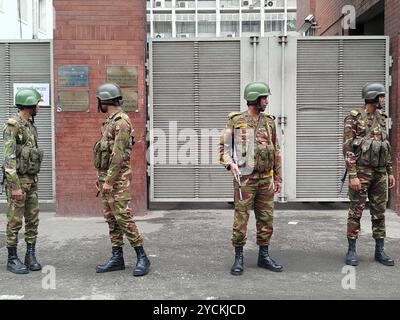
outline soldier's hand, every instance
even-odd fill
[[[12,194],[11,195],[13,200],[19,201],[23,200],[23,193],[21,189],[16,189],[18,190],[12,190]]]
[[[389,178],[389,189],[393,189],[395,187],[396,183],[394,175],[390,175]]]
[[[360,191],[361,189],[361,183],[359,179],[359,178],[355,177],[357,178],[351,178],[350,181],[350,188],[356,191]]]
[[[235,163],[232,163],[230,166],[230,170],[233,175],[234,175],[234,176],[236,180],[236,177],[241,175],[240,171],[238,167]]]
[[[275,185],[274,192],[277,194],[281,192],[282,188],[282,184],[280,182],[276,182],[275,180],[274,185]]]
[[[103,186],[103,193],[109,193],[111,192],[113,187],[107,183],[104,183]]]

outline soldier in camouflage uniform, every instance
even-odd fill
[[[7,199],[7,218],[8,222],[7,226],[6,241],[8,252],[7,270],[17,274],[28,274],[29,270],[34,271],[41,270],[41,266],[36,259],[35,248],[38,233],[39,217],[39,211],[37,191],[38,180],[37,175],[40,169],[43,153],[38,147],[37,140],[37,132],[33,122],[34,117],[40,109],[38,105],[41,100],[41,94],[33,89],[24,89],[17,92],[15,99],[16,105],[19,110],[18,113],[6,121],[3,129],[4,151],[4,161],[3,170]],[[20,260],[17,255],[18,235],[23,223],[23,219],[25,219],[25,240],[27,247],[24,264]]]
[[[370,208],[373,238],[376,242],[375,253],[375,260],[387,266],[393,266],[395,261],[384,252],[384,240],[386,236],[385,225],[385,213],[388,194],[387,189],[389,176],[389,188],[393,188],[395,184],[393,173],[390,142],[389,144],[386,125],[387,115],[382,111],[385,101],[385,87],[378,83],[371,83],[364,86],[362,96],[365,101],[365,106],[359,109],[352,110],[345,120],[343,151],[349,176],[349,190],[350,208],[348,216],[347,233],[349,246],[346,258],[346,264],[354,266],[359,265],[356,253],[356,241],[360,232],[360,220],[368,198],[370,202]]]
[[[102,265],[97,265],[96,272],[101,273],[125,269],[123,254],[123,236],[124,233],[137,255],[137,262],[133,272],[133,276],[144,276],[149,272],[150,262],[143,248],[143,240],[133,219],[133,213],[130,207],[131,194],[130,189],[132,174],[130,159],[132,147],[134,142],[132,125],[128,115],[121,109],[122,99],[122,92],[117,84],[107,83],[100,86],[97,90],[98,107],[100,112],[107,113],[108,117],[101,130],[102,138],[94,145],[94,164],[98,171],[97,187],[101,194],[103,209],[103,213],[108,224],[112,247],[112,256],[109,261]]]
[[[268,85],[262,82],[254,82],[246,86],[244,95],[248,105],[248,111],[241,113],[231,113],[226,127],[220,141],[219,151],[220,163],[234,175],[234,198],[235,210],[232,239],[232,243],[235,248],[235,260],[231,270],[231,275],[241,275],[244,269],[243,262],[243,248],[246,242],[247,227],[250,209],[254,208],[256,218],[257,236],[257,242],[259,249],[258,266],[276,272],[281,272],[283,268],[279,265],[269,256],[268,249],[273,231],[274,194],[281,191],[281,158],[274,117],[263,113],[268,105],[268,97],[271,93]],[[241,186],[239,189],[239,181]]]

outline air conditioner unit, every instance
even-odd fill
[[[156,0],[155,3],[155,8],[164,8],[165,6],[165,0]]]
[[[235,37],[235,33],[229,33],[228,32],[227,37],[234,38]]]
[[[184,1],[180,1],[177,3],[177,7],[180,8],[188,8],[189,6],[188,2]]]
[[[243,0],[242,2],[242,6],[245,7],[253,6],[253,0]]]
[[[268,8],[272,8],[276,7],[276,2],[273,0],[265,0],[264,5],[264,6]]]
[[[161,33],[156,33],[155,36],[155,38],[160,39],[161,38],[165,38],[165,34]]]
[[[190,38],[190,34],[178,34],[177,37],[180,38]]]

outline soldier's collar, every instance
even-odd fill
[[[118,113],[122,111],[122,109],[119,109],[117,110],[108,117],[109,120],[110,118],[110,120],[114,118],[115,118],[115,117]]]
[[[29,125],[29,119],[28,121],[23,118],[19,112],[18,111],[16,115],[20,123],[25,126]]]

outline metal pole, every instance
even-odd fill
[[[281,115],[280,119],[281,131],[281,144],[282,178],[282,185],[281,192],[279,197],[280,202],[287,202],[285,186],[285,127],[286,123],[285,106],[285,93],[286,89],[285,84],[285,48],[287,41],[287,26],[288,10],[287,12],[288,5],[287,0],[284,0],[284,19],[283,32],[283,36],[281,40],[281,47],[282,45],[281,52]]]

